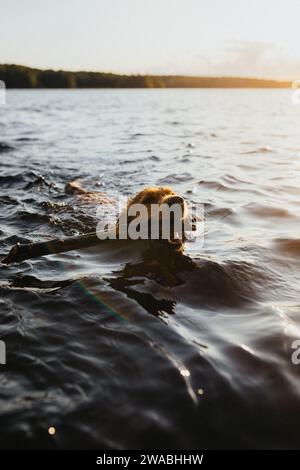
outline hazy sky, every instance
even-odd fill
[[[233,75],[300,79],[300,0],[50,0],[0,0],[1,25],[0,30],[0,63],[16,63],[44,68],[84,69],[130,73]]]

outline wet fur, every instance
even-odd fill
[[[134,204],[143,204],[147,209],[149,224],[151,223],[151,205],[154,204],[160,205],[161,204],[170,204],[179,203],[182,208],[182,220],[187,216],[187,209],[184,200],[169,187],[165,186],[161,187],[148,187],[143,189],[134,196],[130,198],[126,206],[123,210],[127,212],[130,207]],[[67,184],[64,191],[68,194],[77,195],[84,201],[96,204],[115,204],[116,202],[112,199],[108,197],[106,193],[98,191],[92,192],[87,190],[82,187],[78,179]],[[160,243],[166,243],[173,246],[177,251],[183,251],[184,247],[184,240],[173,239],[171,240],[160,240]],[[133,218],[128,217],[129,223]]]

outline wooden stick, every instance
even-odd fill
[[[73,237],[69,237],[66,239],[58,239],[50,240],[46,242],[22,244],[18,243],[12,247],[9,253],[1,262],[5,264],[19,263],[27,259],[39,257],[45,255],[54,254],[90,247],[104,242],[107,240],[101,240],[96,233],[92,233]]]

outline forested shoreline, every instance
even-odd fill
[[[80,71],[48,70],[44,70],[11,64],[0,64],[0,80],[4,81],[7,88],[287,88],[291,87],[291,82],[287,81],[279,81],[267,79],[244,78],[238,77],[204,77],[190,76],[168,75],[122,75],[111,73]]]

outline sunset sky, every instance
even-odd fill
[[[206,75],[232,75],[300,79],[300,47],[299,42],[300,0],[54,0],[50,2],[45,0],[0,0],[1,12],[0,45],[0,63],[15,63],[43,68],[79,69],[133,73]]]

